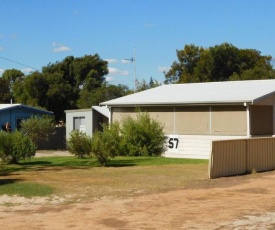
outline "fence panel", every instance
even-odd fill
[[[241,139],[239,140],[235,140],[213,141],[212,144],[212,153],[210,157],[209,166],[209,178],[215,178],[225,176],[229,176],[238,174],[242,174],[246,172],[246,146],[247,144],[245,139]]]
[[[240,174],[249,173],[255,170],[258,172],[262,171],[275,170],[275,138],[249,138],[249,139],[218,141],[212,141],[212,151],[210,156],[209,167],[209,175],[210,179],[225,176],[239,175]]]
[[[275,138],[255,138],[251,139],[248,139],[247,160],[247,170],[248,172],[252,172],[253,170],[260,171],[264,171],[271,170],[275,169]]]

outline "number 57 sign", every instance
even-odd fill
[[[178,135],[168,135],[167,138],[168,136],[167,141],[167,150],[170,151],[178,151],[179,139]]]

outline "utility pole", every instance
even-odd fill
[[[136,50],[134,46],[133,57],[129,59],[125,59],[123,60],[128,60],[133,64],[134,72],[134,92],[136,92]]]

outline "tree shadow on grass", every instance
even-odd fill
[[[13,176],[15,172],[18,172],[23,170],[25,170],[20,167],[16,167],[10,166],[8,165],[7,167],[3,167],[1,164],[0,168],[1,166],[0,171],[0,176],[10,176],[8,175],[13,174]]]
[[[38,166],[36,165],[45,166],[43,165],[47,166],[52,164],[51,162],[47,161],[33,161],[31,162],[23,162],[18,164],[18,165],[23,166]]]
[[[32,159],[19,162],[19,164],[13,165],[0,165],[0,167],[2,166],[2,170],[0,170],[0,176],[7,176],[16,172],[21,171],[57,171],[68,170],[83,169],[87,169],[96,167],[100,167],[99,163],[97,162],[95,158],[86,158],[80,159],[69,157],[71,158],[65,157],[59,157],[55,158],[39,159]],[[117,158],[111,159],[108,163],[106,167],[128,167],[142,165],[150,164],[152,159],[148,158],[136,158],[134,157],[129,159],[129,158],[124,159],[120,157],[121,158]]]
[[[19,181],[22,181],[22,179],[0,179],[0,186],[11,184],[13,184]]]
[[[114,159],[110,160],[107,164],[107,167],[126,167],[137,166],[141,164],[138,162],[145,162],[145,159],[134,159],[136,158],[130,159],[123,159],[119,158],[121,159]]]
[[[74,160],[70,161],[66,160],[63,162],[56,162],[46,161],[36,160],[38,161],[25,162],[19,163],[19,165],[28,168],[29,170],[40,171],[60,171],[66,169],[84,169],[94,167],[96,166],[95,162],[93,162],[89,160],[84,160],[78,161]]]

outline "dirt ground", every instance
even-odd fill
[[[17,198],[4,196],[0,197],[0,223],[1,229],[92,229],[240,229],[275,229],[275,171],[270,172],[259,173],[243,176],[216,179],[211,183],[204,187],[192,188],[132,196],[124,199],[111,197],[103,197],[99,199],[83,203],[83,202],[70,203],[62,202],[54,202],[50,203],[45,200],[31,200],[18,198],[18,205],[4,205],[2,201],[14,200]]]

